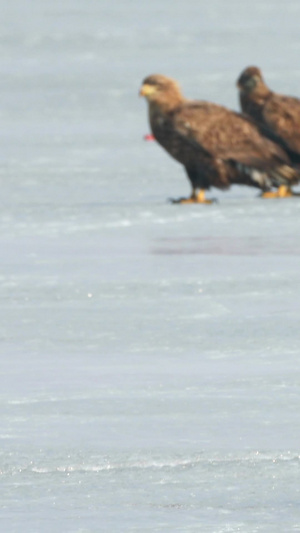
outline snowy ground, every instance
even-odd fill
[[[146,143],[141,139],[148,130],[145,104],[137,95],[142,78],[154,71],[178,77],[187,95],[212,100],[237,108],[235,81],[242,68],[253,63],[261,66],[275,90],[299,95],[299,5],[295,2],[251,2],[163,2],[140,3],[136,0],[119,3],[72,1],[29,3],[15,0],[3,8],[0,45],[1,94],[0,305],[1,372],[0,407],[1,532],[163,532],[243,533],[300,531],[299,490],[299,388],[300,258],[299,229],[300,199],[262,201],[252,189],[234,188],[228,192],[210,191],[220,201],[212,206],[181,206],[168,204],[167,198],[190,193],[183,170],[154,143]]]

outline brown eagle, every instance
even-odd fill
[[[139,95],[146,97],[149,105],[149,120],[154,137],[168,153],[184,166],[192,186],[191,197],[172,200],[177,203],[212,203],[205,199],[205,191],[212,186],[226,190],[232,184],[241,184],[253,186],[265,191],[269,190],[272,186],[290,185],[299,181],[300,175],[290,164],[289,159],[283,149],[262,135],[254,123],[241,115],[216,104],[202,101],[191,101],[184,98],[176,81],[162,75],[151,75],[144,79]]]
[[[269,138],[279,144],[288,154],[292,163],[295,164],[300,164],[300,99],[293,97],[278,94],[271,91],[264,82],[260,69],[254,66],[246,68],[239,77],[237,83],[239,90],[241,108],[244,114],[252,118],[259,127],[261,132]],[[293,194],[291,190],[280,186],[279,193],[282,197],[285,191],[288,196]]]

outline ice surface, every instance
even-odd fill
[[[299,4],[295,2],[175,1],[71,2],[14,0],[2,7],[0,50],[1,91],[0,222],[1,453],[1,532],[205,532],[277,533],[300,531],[299,490],[299,358],[300,288],[299,200],[261,201],[254,189],[232,188],[230,192],[210,191],[220,201],[212,206],[181,206],[168,204],[167,197],[187,195],[190,190],[182,169],[155,144],[142,141],[148,128],[145,103],[137,97],[142,78],[155,71],[178,77],[187,96],[208,99],[237,108],[235,80],[247,64],[259,64],[274,90],[299,95]]]

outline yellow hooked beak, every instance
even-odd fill
[[[156,89],[153,85],[144,84],[141,88],[139,94],[139,96],[143,96],[147,98],[148,97],[152,95],[156,90]]]

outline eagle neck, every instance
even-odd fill
[[[169,114],[173,112],[184,103],[184,99],[181,94],[174,91],[174,93],[168,93],[161,95],[159,99],[154,101],[150,102],[150,114],[155,113]]]

